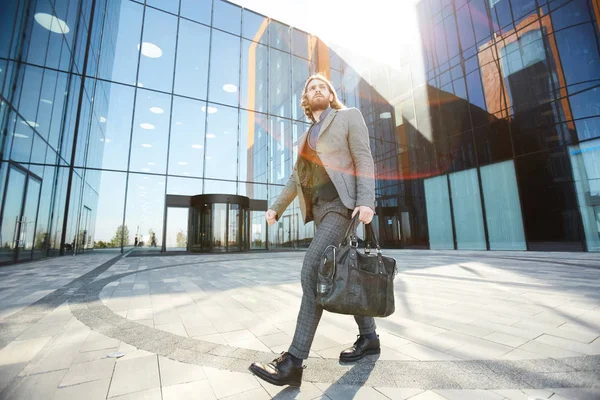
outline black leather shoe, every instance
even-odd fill
[[[339,357],[340,361],[345,362],[352,362],[357,361],[368,355],[380,354],[380,343],[379,336],[377,336],[377,339],[371,340],[367,339],[365,335],[359,335],[357,340],[352,347],[346,349],[341,352]]]
[[[301,381],[304,367],[295,367],[289,352],[282,352],[281,355],[270,363],[265,364],[256,362],[251,365],[248,369],[258,377],[271,384],[279,386],[288,385],[297,387],[301,385]]]

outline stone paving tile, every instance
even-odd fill
[[[208,381],[196,381],[172,385],[162,385],[162,400],[194,400],[198,399],[215,400],[217,399],[214,394],[210,384]]]
[[[113,397],[152,389],[160,387],[160,382],[157,355],[150,355],[152,356],[143,357],[130,360],[118,361],[116,364],[109,392],[109,397]]]
[[[162,386],[169,386],[197,381],[206,380],[206,375],[203,368],[200,366],[186,364],[160,356],[159,361],[160,377]]]
[[[1,392],[3,400],[44,400],[52,398],[59,384],[65,375],[66,370],[60,370],[20,378],[15,384],[14,390],[10,391],[7,393]]]
[[[83,399],[88,400],[106,400],[111,379],[105,378],[98,380],[67,387],[58,388],[54,393],[52,400],[79,400]]]
[[[333,400],[344,400],[348,399],[363,400],[387,400],[387,397],[373,388],[369,387],[342,385],[337,384],[333,385],[321,384],[318,383],[314,385],[324,393],[322,394]]]

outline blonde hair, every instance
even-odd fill
[[[307,80],[302,94],[301,101],[301,106],[304,110],[305,114],[311,121],[316,122],[312,112],[310,104],[308,100],[307,95],[308,87],[312,80],[318,79],[324,82],[327,86],[330,92],[333,96],[333,99],[330,103],[330,107],[334,109],[339,110],[345,108],[344,104],[338,99],[337,94],[332,84],[325,75],[319,72],[310,76]]]

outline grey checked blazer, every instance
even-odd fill
[[[345,207],[352,210],[357,206],[367,206],[375,210],[375,194],[374,163],[370,148],[368,131],[363,116],[357,108],[348,108],[339,110],[332,109],[324,120],[317,139],[316,148],[318,154]],[[302,215],[305,223],[309,222],[307,218],[305,199],[303,193],[297,169],[298,161],[296,161],[291,175],[284,189],[270,208],[277,212],[277,219],[281,216],[290,203],[298,196]],[[298,140],[298,154],[302,153],[303,146],[307,145],[308,130]]]

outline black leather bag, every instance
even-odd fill
[[[358,218],[358,213],[352,221],[346,232],[344,241],[338,246],[328,246],[323,253],[318,272],[317,285],[317,301],[326,310],[335,313],[376,317],[387,317],[395,311],[393,281],[397,272],[396,260],[382,255],[376,235],[371,224],[365,224],[365,230],[370,239],[366,244],[364,252],[359,251],[356,233]],[[374,253],[371,248],[371,244],[375,245]]]

